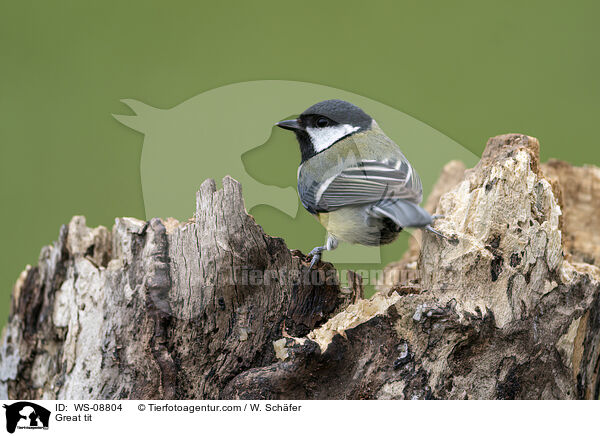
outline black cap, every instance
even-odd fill
[[[362,109],[355,105],[346,101],[337,99],[332,99],[319,102],[306,109],[300,116],[300,118],[311,116],[324,116],[340,124],[348,124],[354,126],[359,126],[365,129],[369,128],[372,122],[372,117],[365,113]]]

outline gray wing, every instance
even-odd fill
[[[298,185],[300,197],[305,208],[312,212],[329,212],[346,206],[377,203],[383,200],[392,199],[417,204],[422,201],[422,186],[419,176],[412,168],[409,162],[404,157],[395,163],[372,160],[362,161],[353,166],[343,170],[320,185],[306,176],[300,177]]]

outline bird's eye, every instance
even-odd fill
[[[329,121],[328,119],[324,117],[321,117],[316,120],[316,126],[320,128],[326,127],[329,125]]]

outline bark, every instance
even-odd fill
[[[0,345],[0,396],[6,398],[120,399],[256,398],[277,399],[347,398],[428,399],[597,398],[599,393],[600,283],[598,227],[600,171],[592,167],[576,168],[556,160],[540,166],[538,140],[522,135],[505,135],[491,139],[478,166],[466,172],[459,162],[447,165],[426,206],[446,216],[435,224],[444,233],[458,237],[455,244],[425,233],[400,261],[389,266],[379,292],[369,300],[363,299],[359,275],[349,274],[350,289],[341,289],[332,265],[324,262],[309,276],[307,257],[286,247],[281,239],[268,237],[245,211],[239,183],[225,177],[221,191],[209,180],[198,191],[196,213],[191,221],[118,219],[111,232],[101,226],[91,230],[79,216],[62,228],[57,243],[43,249],[37,266],[26,268],[14,287],[10,319]]]

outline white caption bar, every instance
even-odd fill
[[[381,431],[396,435],[414,434],[473,435],[505,433],[518,434],[577,434],[593,428],[599,405],[594,401],[503,402],[485,401],[426,401],[420,402],[400,401],[18,401],[0,400],[5,407],[2,422],[8,432],[19,436],[36,435],[102,435],[121,434],[125,431],[147,435],[196,434],[268,435],[273,434],[324,435],[357,434],[374,435]],[[42,434],[34,430],[45,430]]]

